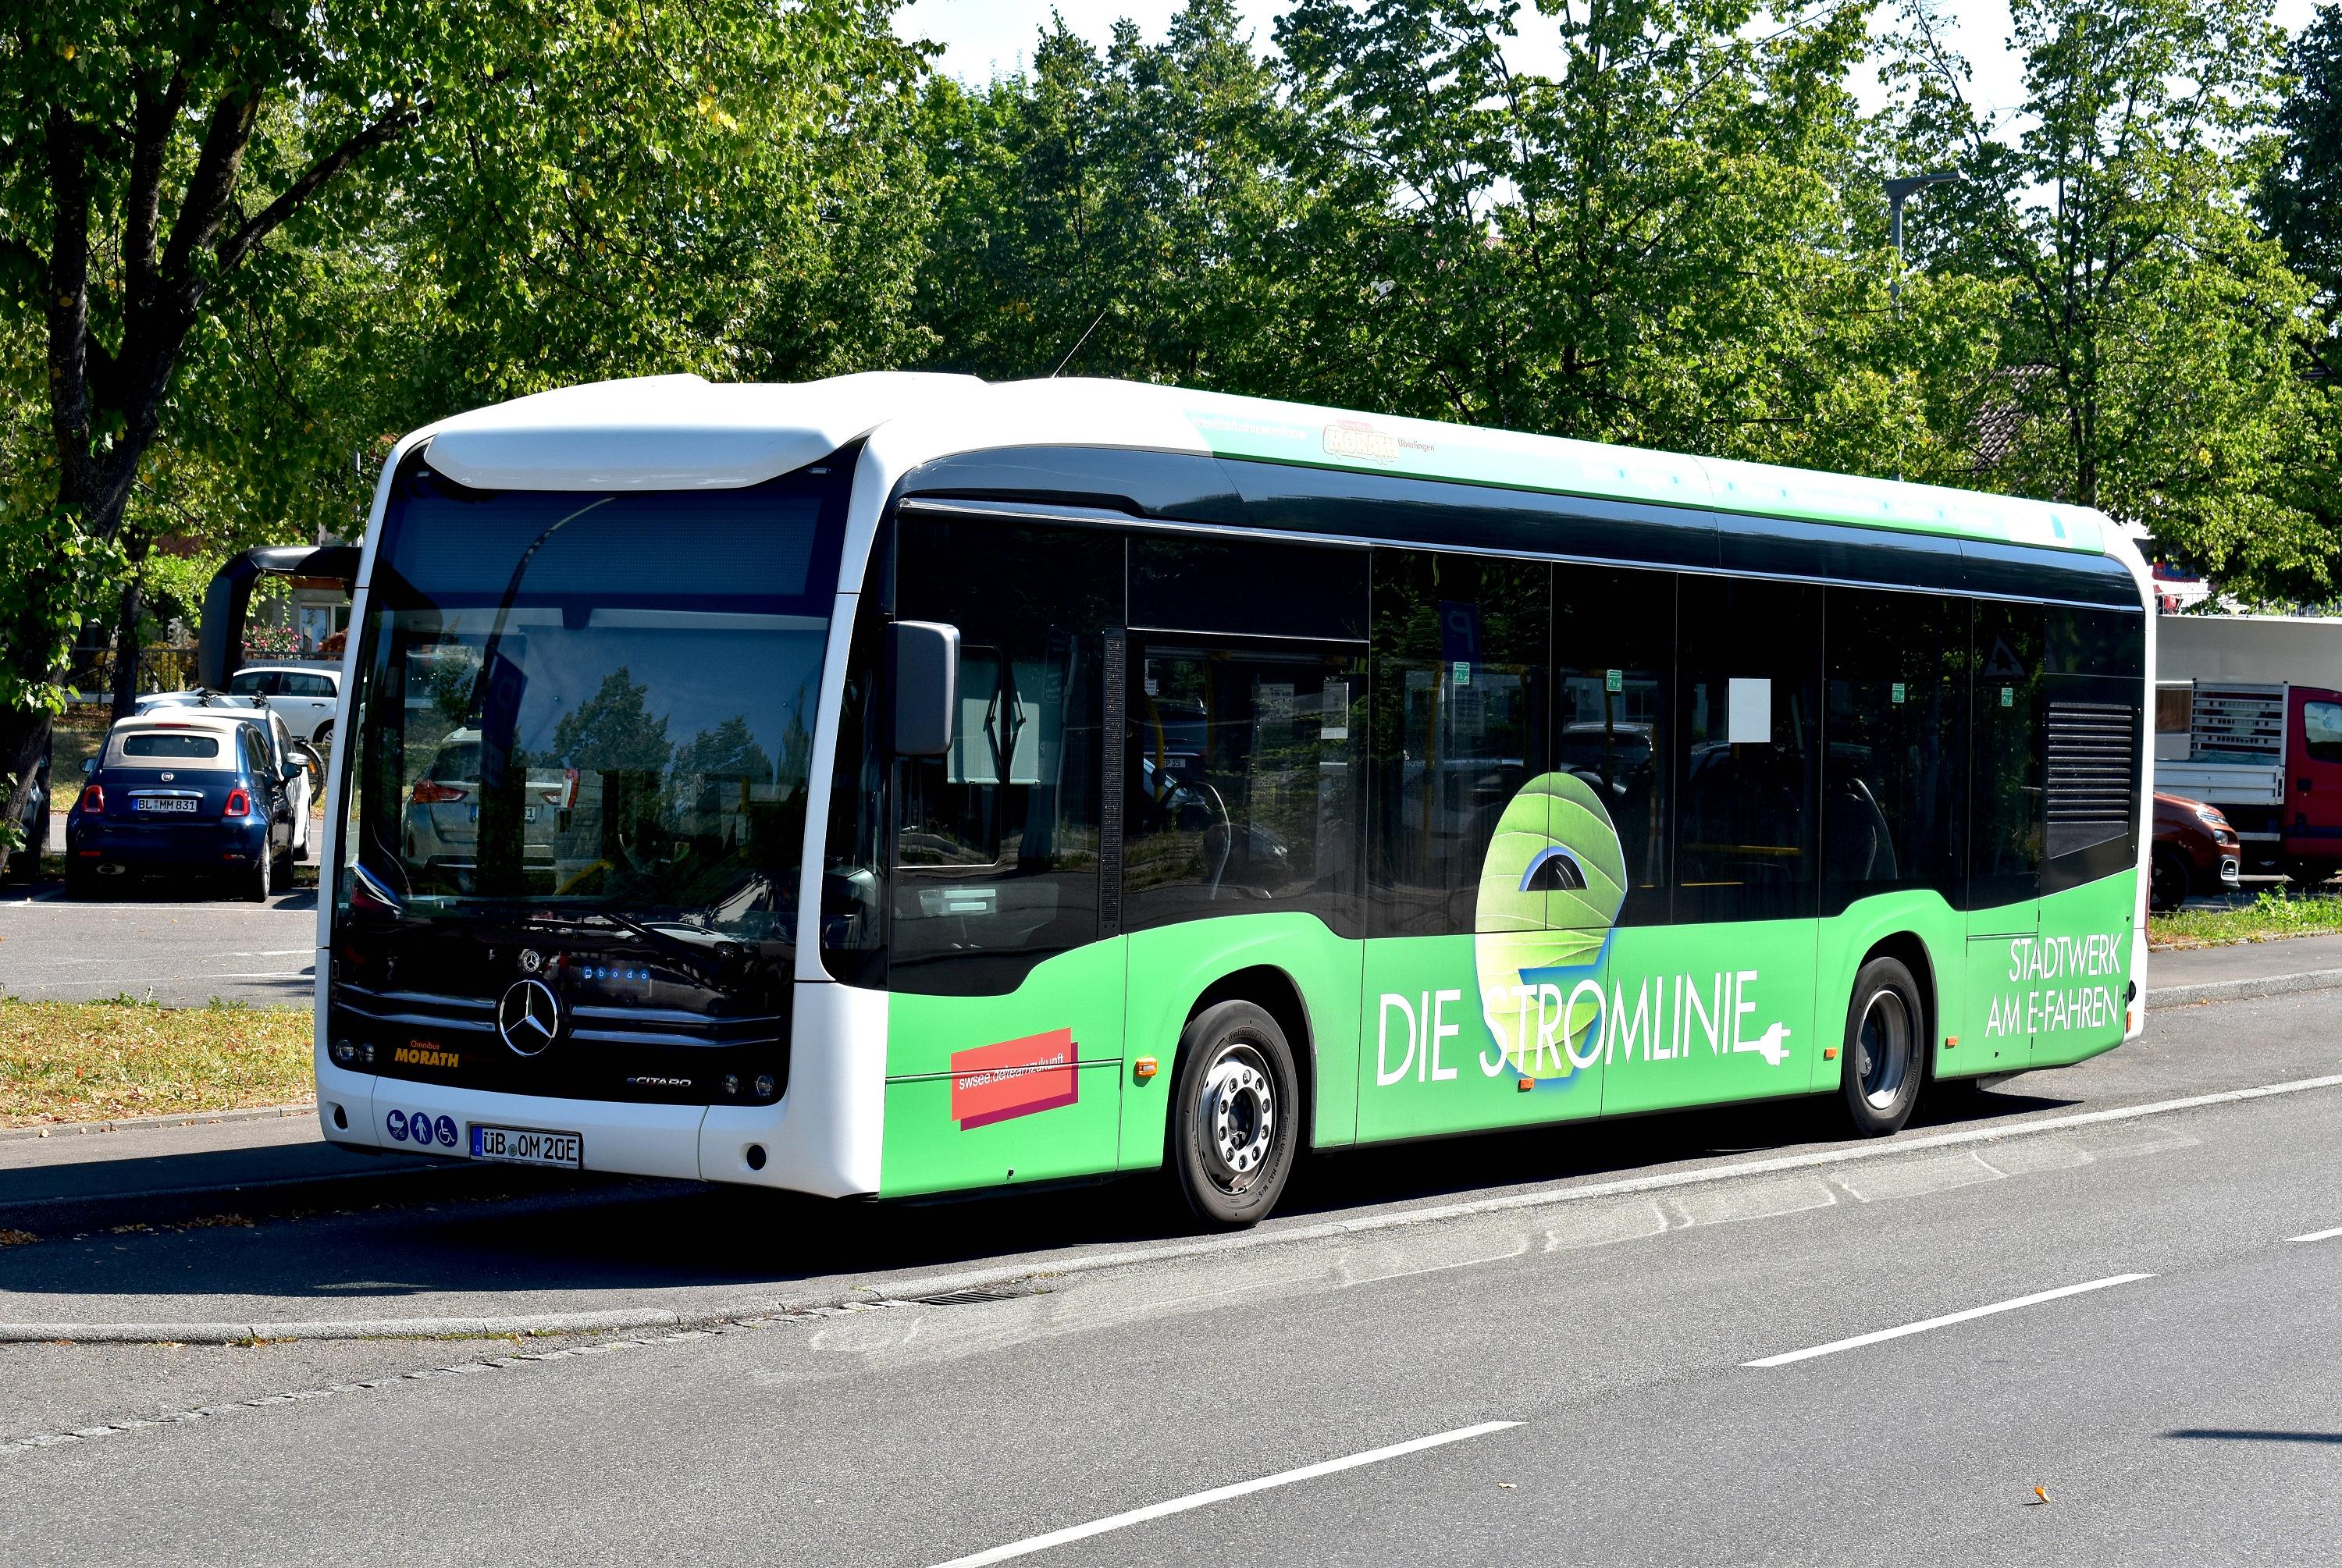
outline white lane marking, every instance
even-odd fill
[[[120,963],[119,954],[95,956],[36,957],[27,961],[34,969],[99,965]],[[226,951],[189,954],[187,961],[197,963],[219,958],[307,955],[315,950],[310,947],[299,947],[294,949],[275,950]]]
[[[1754,1368],[1778,1366],[1857,1348],[2014,1310],[2154,1277],[2148,1273],[2133,1273],[2074,1284],[1749,1362],[1742,1365]]]
[[[1517,1426],[1518,1422],[1495,1421],[1416,1439],[1252,1480],[1217,1487],[950,1560],[936,1568],[970,1568],[1006,1561],[1229,1499],[1353,1469]]]
[[[2287,1239],[2292,1243],[2315,1243],[2342,1236],[2342,1227],[2337,1227]]]

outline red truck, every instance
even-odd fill
[[[2342,868],[2342,692],[2308,686],[2198,681],[2158,684],[2156,789],[2216,805],[2238,834],[2245,874],[2279,872],[2305,887],[2321,884]],[[2184,717],[2185,755],[2178,754]]]

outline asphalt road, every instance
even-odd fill
[[[260,1005],[305,1005],[313,997],[316,924],[315,890],[286,891],[264,904],[245,904],[205,884],[156,880],[106,886],[96,900],[67,902],[57,884],[0,887],[0,993],[39,1001],[104,1000],[124,994],[172,1005],[200,1005],[214,998]]]
[[[0,1347],[0,1503],[14,1560],[728,1561],[934,1564],[1148,1510],[1151,1515],[1012,1559],[1039,1563],[1717,1562],[2307,1562],[2330,1553],[2342,1466],[2342,1087],[2076,1125],[2077,1110],[2336,1071],[2342,994],[2171,1010],[2146,1040],[2072,1073],[2018,1080],[1966,1123],[2010,1135],[1882,1156],[1302,1240],[1296,1227],[1479,1193],[1731,1164],[1832,1150],[1777,1110],[1649,1120],[1566,1150],[1530,1140],[1433,1145],[1320,1165],[1286,1231],[1222,1252],[1082,1273],[1046,1261],[1160,1238],[1132,1189],[920,1209],[826,1210],[661,1188],[555,1185],[408,1209],[55,1239],[0,1251],[0,1306],[10,1318],[176,1300],[192,1311],[276,1290],[324,1316],[339,1302],[704,1291],[746,1297],[818,1273],[880,1286],[945,1259],[1038,1253],[1042,1273],[1002,1298],[785,1316],[717,1332],[600,1341]],[[159,1424],[38,1447],[9,1444],[133,1419]]]

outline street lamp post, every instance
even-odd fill
[[[1900,282],[1903,266],[1903,211],[1907,198],[1923,186],[1956,181],[1962,177],[1957,170],[1944,170],[1917,175],[1891,178],[1885,182],[1885,190],[1889,201],[1892,241],[1896,255],[1896,267],[1890,281],[1890,300],[1899,308]]]

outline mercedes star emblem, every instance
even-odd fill
[[[557,1036],[561,1020],[560,1004],[553,991],[541,981],[528,979],[516,982],[504,993],[496,1012],[498,1032],[508,1047],[523,1057],[532,1057],[543,1052]]]
[[[534,974],[539,972],[543,964],[542,955],[535,949],[530,948],[522,950],[519,955],[520,967],[525,974]]]

